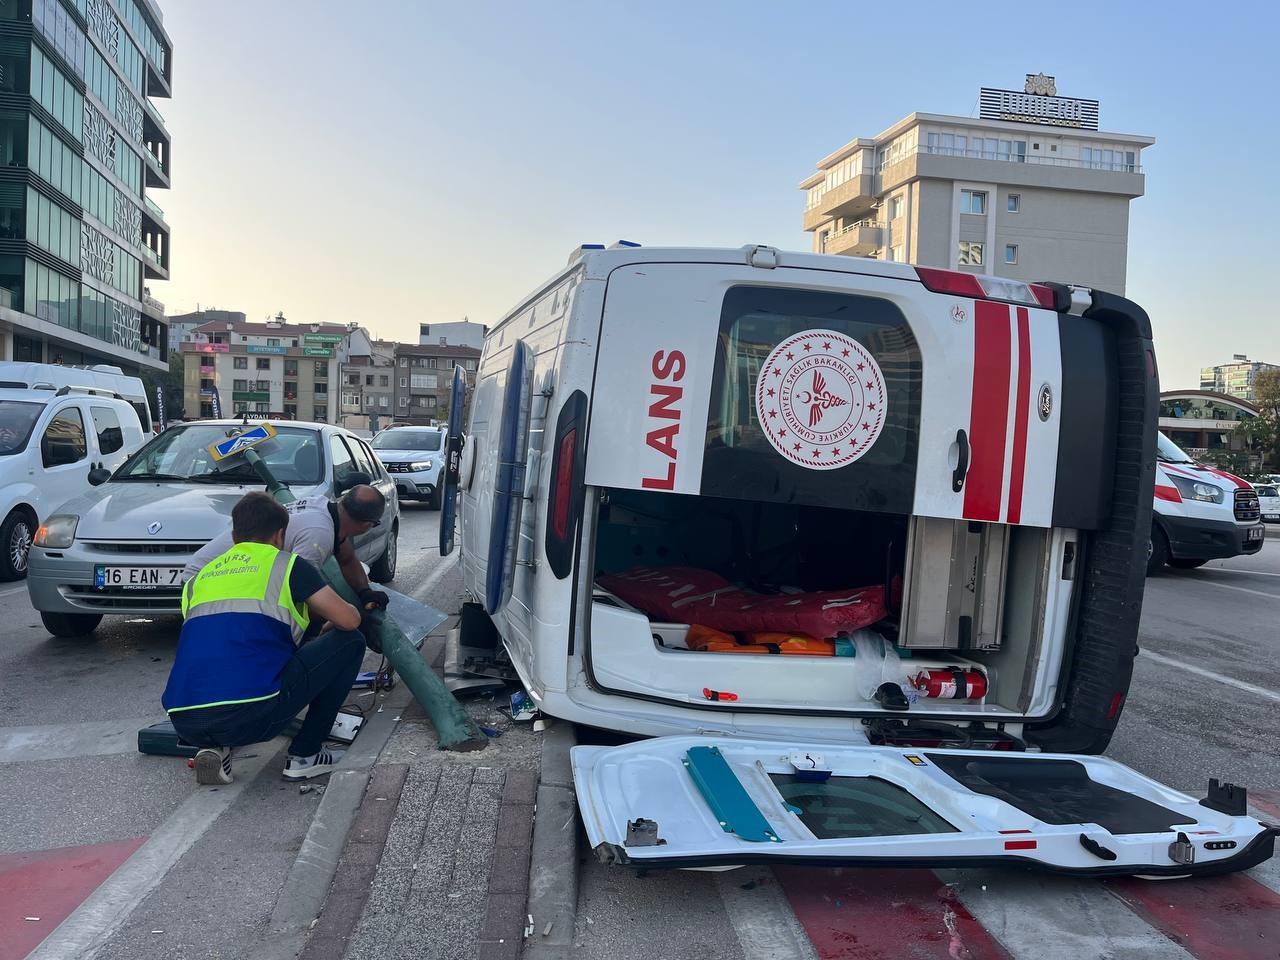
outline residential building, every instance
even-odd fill
[[[293,324],[280,317],[261,323],[214,320],[194,329],[191,341],[180,344],[184,360],[184,403],[188,416],[213,417],[215,394],[223,417],[242,412],[285,419],[339,423],[340,366],[347,358],[346,345],[352,329],[343,325]]]
[[[243,312],[214,309],[198,309],[189,313],[168,316],[169,335],[170,343],[176,346],[183,342],[190,341],[196,328],[206,323],[217,321],[240,323],[247,323],[247,316]]]
[[[390,423],[394,415],[394,382],[395,370],[394,355],[397,344],[393,342],[374,340],[364,328],[355,328],[348,340],[348,358],[341,368],[342,385],[340,413],[340,423],[349,429],[376,431]]]
[[[462,365],[467,374],[469,384],[474,385],[481,350],[475,347],[433,344],[416,345],[397,345],[395,349],[395,423],[426,424],[447,419],[450,387],[453,368],[458,364]]]
[[[483,349],[486,326],[479,323],[471,322],[464,317],[462,321],[439,323],[423,323],[419,325],[419,345],[442,345],[471,347],[479,350]]]
[[[1130,201],[1144,194],[1143,150],[1156,142],[1149,136],[1100,132],[1097,128],[1098,102],[1058,97],[1052,77],[1028,74],[1025,92],[983,89],[980,118],[914,112],[877,135],[853,139],[818,162],[816,172],[799,184],[807,192],[803,224],[815,252],[885,259],[1031,281],[1060,280],[1123,294],[1125,286]]]
[[[1255,401],[1254,383],[1258,374],[1264,371],[1279,370],[1280,366],[1263,362],[1249,360],[1246,355],[1238,354],[1233,356],[1232,362],[1209,367],[1202,368],[1200,376],[1200,388],[1204,391],[1211,391],[1248,401]]]
[[[171,45],[155,0],[5,0],[0,5],[0,352],[4,359],[82,364],[111,363],[133,374],[167,370],[169,334],[161,302],[144,293],[144,281],[170,278],[169,225],[151,192],[170,186],[170,136],[152,99],[171,96]]]

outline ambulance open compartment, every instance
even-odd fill
[[[1080,545],[1076,529],[1054,524],[1055,478],[1060,456],[1058,399],[1064,384],[1058,316],[1050,310],[934,295],[908,269],[898,278],[775,269],[768,272],[687,264],[648,264],[610,277],[587,458],[582,577],[592,596],[583,660],[591,684],[608,693],[709,710],[990,722],[992,728],[1050,716],[1057,709]],[[834,592],[853,596],[848,627],[832,628],[823,639],[845,634],[843,657],[690,650],[683,633],[717,602],[701,598],[691,571],[761,596],[793,595],[829,606]],[[1099,479],[1076,477],[1075,499],[1101,505],[1109,495],[1116,392],[1114,382],[1074,409],[1088,420]],[[677,615],[620,588],[644,579],[669,584],[677,604],[694,597]],[[1091,377],[1102,383],[1115,369],[1097,332],[1079,360],[1095,364]],[[956,675],[940,696],[922,696],[913,680],[938,670]],[[645,367],[645,392],[635,396],[636,366]]]

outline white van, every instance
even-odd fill
[[[526,687],[544,713],[593,726],[647,735],[708,731],[823,741],[986,743],[1094,754],[1107,746],[1130,684],[1143,588],[1155,461],[1157,377],[1148,316],[1139,306],[1112,294],[863,259],[791,253],[754,245],[740,250],[584,249],[561,273],[493,327],[486,338],[461,463],[461,560],[467,594],[464,643],[500,637]]]
[[[113,367],[81,368],[18,362],[0,362],[0,518],[0,581],[26,577],[28,553],[39,523],[60,505],[106,477],[142,446],[151,425],[142,382]]]

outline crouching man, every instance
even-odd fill
[[[337,594],[309,562],[282,550],[289,513],[269,495],[258,491],[245,495],[232,510],[232,547],[207,563],[183,588],[182,609],[185,618],[174,664],[161,700],[179,736],[200,749],[194,760],[198,783],[211,785],[231,783],[231,748],[275,738],[304,707],[308,712],[289,749],[283,777],[298,780],[332,772],[344,752],[322,746],[359,670],[365,649],[360,613]],[[309,643],[297,646],[313,617],[329,621],[331,628]]]

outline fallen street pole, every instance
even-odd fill
[[[464,751],[483,749],[489,742],[441,680],[426,664],[414,643],[409,640],[394,619],[380,610],[367,611],[361,609],[360,601],[343,576],[335,558],[329,557],[321,572],[331,587],[349,603],[361,610],[365,627],[376,631],[381,640],[382,653],[421,705],[435,728],[441,749]],[[246,448],[242,454],[266,485],[267,491],[283,505],[296,500],[289,487],[276,479],[267,465],[253,448]]]

